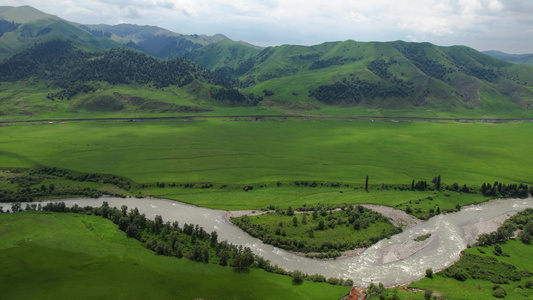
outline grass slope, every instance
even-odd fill
[[[263,271],[253,270],[245,274],[236,273],[230,268],[210,265],[156,255],[142,247],[136,240],[128,238],[109,221],[98,217],[66,214],[28,213],[0,214],[0,266],[2,270],[0,274],[0,292],[6,299],[51,299],[66,298],[87,299],[91,298],[108,299],[193,299],[197,298],[238,299],[278,299],[282,298],[299,299],[323,299],[338,298],[347,293],[348,288],[307,282],[300,285],[294,285],[290,277],[271,274]]]
[[[445,299],[496,299],[492,295],[494,283],[488,281],[469,279],[463,282],[457,280],[452,278],[445,278],[437,274],[432,279],[426,278],[409,286],[414,288],[429,289],[436,291]],[[503,252],[509,254],[509,257],[499,256],[495,256],[493,253],[494,246],[487,246],[475,247],[465,250],[465,253],[477,255],[484,257],[495,257],[498,261],[510,264],[514,266],[519,270],[533,270],[533,246],[526,244],[517,239],[513,239],[501,244]],[[508,284],[499,284],[508,292],[504,299],[521,299],[533,297],[533,289],[529,288],[525,288],[525,282],[533,279],[530,277],[524,278],[519,281],[512,281]],[[486,253],[478,251],[481,250]]]

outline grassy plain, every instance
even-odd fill
[[[533,141],[527,138],[532,130],[533,124],[516,122],[497,124],[475,123],[382,122],[367,120],[315,120],[290,119],[283,122],[271,120],[264,122],[233,121],[219,120],[128,122],[123,121],[54,123],[50,124],[14,124],[0,128],[0,166],[5,167],[28,167],[32,165],[54,166],[79,171],[121,175],[137,182],[203,182],[248,184],[298,180],[334,181],[352,183],[363,183],[367,174],[370,178],[370,184],[409,184],[413,180],[429,180],[440,174],[444,184],[458,183],[479,185],[486,182],[531,183],[532,170],[524,166],[533,165],[533,159],[529,154]]]
[[[409,287],[425,289],[430,289],[438,292],[444,299],[496,299],[492,295],[492,289],[495,284],[489,281],[469,279],[463,282],[457,280],[452,278],[445,278],[441,275],[435,274],[432,279],[425,278],[418,282],[411,284]],[[509,254],[509,257],[501,256],[495,256],[493,253],[494,245],[487,246],[475,247],[465,250],[465,253],[475,254],[474,255],[494,257],[499,261],[513,265],[519,270],[533,270],[533,246],[524,243],[517,239],[504,242],[501,245],[503,252]],[[512,281],[508,284],[499,284],[504,288],[507,293],[506,299],[521,299],[533,297],[533,288],[525,288],[525,282],[533,279],[530,277],[518,281]],[[486,253],[481,253],[478,249],[480,249]]]
[[[183,259],[159,256],[146,249],[136,240],[129,238],[112,223],[99,217],[69,214],[43,213],[0,214],[0,281],[0,292],[5,299],[163,299],[193,299],[197,298],[224,299],[279,299],[283,298],[298,299],[337,299],[350,291],[347,287],[343,287],[307,282],[295,285],[290,277],[277,275],[254,269],[245,274],[234,272],[232,268],[193,262]]]
[[[277,206],[281,209],[287,209],[289,205],[295,208],[305,205],[312,205],[325,204],[340,205],[344,203],[362,203],[383,205],[403,209],[408,205],[413,209],[415,216],[418,208],[425,211],[439,207],[443,209],[448,207],[453,208],[458,204],[462,206],[473,203],[478,203],[490,199],[477,194],[468,194],[446,191],[414,191],[406,190],[402,191],[393,188],[381,189],[381,184],[370,188],[368,193],[360,184],[349,184],[338,187],[323,186],[313,187],[296,186],[292,183],[287,183],[279,187],[272,183],[261,188],[259,184],[255,184],[253,190],[245,192],[239,187],[229,187],[221,189],[218,185],[208,189],[197,188],[169,187],[162,188],[152,187],[141,190],[143,194],[156,196],[162,198],[171,199],[196,205],[219,209],[235,210],[254,209],[258,210],[267,208],[271,205]],[[429,195],[434,200],[428,200]],[[446,192],[450,197],[445,196]]]

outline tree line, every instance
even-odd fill
[[[31,169],[26,173],[6,179],[6,182],[14,187],[6,189],[0,189],[0,202],[29,202],[40,199],[53,197],[58,198],[62,198],[68,196],[78,196],[96,198],[103,196],[103,192],[95,188],[65,185],[57,186],[52,183],[48,184],[41,184],[45,178],[51,178],[55,177],[54,179],[62,178],[74,181],[83,182],[93,182],[105,184],[112,184],[122,189],[127,190],[131,189],[132,182],[124,178],[114,175],[108,175],[92,173],[81,173],[65,169],[53,167],[41,167],[37,168]],[[126,197],[122,194],[116,193],[106,193],[109,195],[119,197]],[[23,170],[15,169],[11,173],[20,173],[24,172]]]
[[[329,104],[358,104],[363,100],[379,98],[402,97],[413,95],[414,91],[414,84],[410,81],[406,81],[393,77],[389,80],[375,81],[362,80],[358,78],[349,80],[345,78],[341,81],[336,82],[332,84],[328,84],[322,85],[315,89],[309,91],[309,97],[313,97],[321,102]]]
[[[93,173],[81,173],[66,169],[54,167],[41,167],[33,169],[29,172],[29,176],[36,175],[48,175],[63,178],[70,180],[78,181],[85,182],[83,181],[92,182],[101,182],[105,184],[109,183],[114,185],[125,190],[131,190],[132,182],[125,178],[115,175],[108,175]]]
[[[20,23],[16,23],[12,21],[8,21],[3,19],[0,19],[0,36],[3,36],[5,33],[10,32],[15,30],[21,25]]]
[[[529,208],[516,214],[504,222],[505,223],[501,226],[494,232],[487,234],[481,234],[478,238],[476,245],[490,245],[508,240],[514,236],[516,231],[520,230],[518,237],[525,243],[529,244],[533,239],[533,208]]]

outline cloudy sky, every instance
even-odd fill
[[[510,53],[533,53],[533,0],[46,0],[2,0],[2,5],[15,6],[28,5],[71,21],[87,24],[111,24],[128,23],[159,26],[182,34],[223,34],[234,40],[241,40],[261,46],[271,46],[283,44],[313,45],[325,42],[351,39],[358,41],[385,41],[400,40],[433,43],[439,45],[465,45],[481,50],[498,50]]]

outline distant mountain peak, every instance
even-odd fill
[[[6,6],[0,6],[0,18],[7,21],[11,21],[17,23],[22,23],[22,24],[38,20],[47,18],[52,19],[63,20],[55,15],[48,14],[43,12],[28,5],[23,6],[16,7]]]

